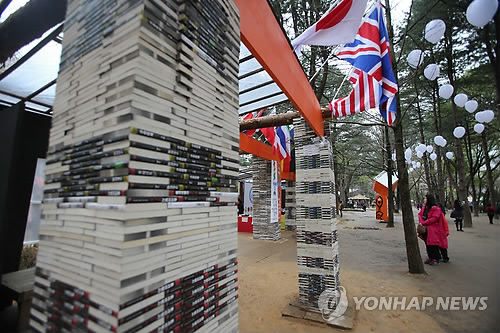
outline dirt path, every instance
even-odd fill
[[[413,296],[447,297],[458,296],[488,296],[487,309],[483,311],[446,311],[429,308],[423,311],[412,310],[406,311],[375,310],[369,311],[362,308],[356,312],[354,332],[498,332],[500,328],[499,286],[500,270],[500,224],[489,225],[486,215],[474,219],[474,227],[463,232],[456,232],[454,225],[450,224],[449,252],[450,262],[436,266],[426,266],[427,275],[414,275],[408,274],[401,218],[396,215],[395,228],[388,229],[374,219],[374,211],[363,212],[344,212],[344,218],[338,220],[338,227],[341,256],[341,283],[347,290],[349,301],[353,302],[352,297]],[[284,232],[281,242],[254,241],[250,234],[239,234],[240,332],[332,332],[341,331],[313,322],[281,317],[281,311],[298,293],[295,239],[293,232]],[[378,227],[382,230],[349,229],[355,227]],[[421,254],[425,259],[425,250],[421,241]]]

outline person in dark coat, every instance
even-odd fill
[[[463,225],[464,211],[463,207],[458,199],[454,201],[454,204],[451,218],[455,218],[455,222],[457,230],[458,231],[462,231],[463,233]],[[460,229],[459,227],[460,224]]]
[[[486,210],[489,220],[490,224],[493,224],[493,218],[495,214],[496,209],[489,202],[486,206]]]

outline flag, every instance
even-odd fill
[[[277,129],[277,134],[280,140],[280,152],[283,162],[283,171],[286,172],[290,172],[291,152],[291,138],[290,131],[287,125],[283,125]]]
[[[264,113],[266,109],[265,108],[259,111],[255,111],[248,114],[243,118],[243,120],[247,120],[260,117]],[[245,134],[251,137],[257,130],[255,129],[251,130],[242,131],[245,133]]]
[[[355,84],[354,87],[349,96],[331,102],[329,108],[331,109],[336,117],[340,117],[345,116],[375,108],[379,105],[376,101],[380,101],[381,96],[380,85],[372,76],[356,68],[349,78],[349,80]]]
[[[279,140],[278,139],[277,149],[281,155],[281,159],[286,159],[288,153],[287,148],[287,138],[289,141],[289,132],[287,126],[285,125],[286,126],[277,127],[276,132],[276,134]]]
[[[304,45],[318,45],[327,46],[348,43],[352,42],[355,38],[357,29],[358,29],[366,7],[367,0],[342,0],[335,8],[327,13],[317,22],[292,41],[292,45],[298,56],[299,56]]]
[[[276,138],[276,132],[275,127],[268,127],[264,128],[260,128],[260,130],[266,138],[273,148],[273,152],[275,150]]]
[[[349,80],[355,84],[354,88],[349,97],[339,100],[332,101],[329,106],[335,115],[344,115],[351,114],[363,111],[373,107],[371,106],[379,107],[380,112],[389,125],[392,125],[396,117],[395,95],[398,89],[395,77],[393,73],[388,42],[388,35],[383,16],[382,7],[380,1],[368,16],[363,21],[354,42],[345,45],[342,50],[338,53],[338,57],[349,62],[354,66],[355,70]],[[374,102],[369,98],[375,98]],[[357,82],[360,80],[364,82]]]

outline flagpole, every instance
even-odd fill
[[[353,70],[354,66],[351,65],[351,66],[348,72],[344,77],[342,82],[341,83],[341,84],[335,93],[333,98],[332,101],[336,99],[337,95],[342,87],[347,78],[348,77],[350,76]]]
[[[336,46],[332,51],[325,61],[321,65],[314,75],[309,79],[309,82],[311,82],[319,73],[323,67],[338,50],[340,46]]]

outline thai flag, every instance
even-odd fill
[[[279,139],[279,144],[278,146],[281,157],[282,163],[282,168],[284,172],[290,172],[291,152],[291,138],[290,131],[287,125],[282,126],[277,128],[276,132]]]
[[[341,116],[364,111],[379,106],[380,113],[390,126],[396,120],[396,112],[395,95],[398,91],[397,83],[393,73],[388,42],[388,35],[383,16],[382,5],[379,3],[364,20],[353,43],[348,44],[338,53],[338,57],[351,63],[355,69],[349,80],[355,84],[351,95],[343,99],[332,101],[329,106],[336,116]]]

